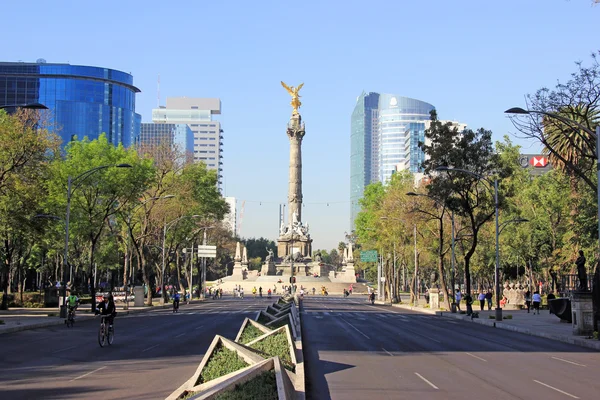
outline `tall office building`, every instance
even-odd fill
[[[418,146],[419,141],[423,143],[426,123],[430,118],[430,112],[435,109],[432,105],[415,99],[389,94],[382,94],[371,92],[367,93],[363,92],[358,98],[351,119],[351,160],[350,164],[351,228],[354,229],[354,221],[360,209],[359,201],[363,196],[365,187],[372,182],[386,182],[394,172],[403,169],[408,169],[414,173],[422,172],[421,164],[424,160],[424,153]]]
[[[213,169],[218,171],[218,185],[220,189],[222,182],[222,172],[223,132],[219,121],[213,119],[213,115],[221,114],[221,101],[217,98],[201,98],[173,97],[166,100],[166,107],[161,107],[152,111],[152,121],[157,124],[163,123],[178,124],[187,124],[193,133],[194,137],[194,143],[193,154],[195,163],[201,161],[205,163],[208,169]]]
[[[109,141],[115,145],[121,143],[125,146],[132,145],[140,130],[141,116],[135,113],[135,94],[141,91],[133,85],[133,76],[127,73],[107,68],[65,64],[47,63],[41,58],[35,63],[13,62],[0,62],[0,106],[21,106],[38,102],[49,108],[51,116],[50,124],[55,127],[64,144],[76,138],[81,139],[86,136],[91,140],[97,139],[101,133],[105,133]]]
[[[165,145],[170,147],[186,155],[186,160],[193,161],[194,143],[194,135],[190,127],[186,124],[172,124],[166,123],[162,124],[150,123],[142,123],[139,137],[137,138],[136,145],[141,148],[154,148]]]
[[[234,237],[237,235],[237,220],[236,197],[224,197],[225,202],[229,205],[230,208],[229,213],[225,215],[224,220],[225,224],[232,233]]]

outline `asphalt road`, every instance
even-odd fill
[[[303,303],[303,331],[305,366],[307,381],[307,399],[462,399],[600,399],[600,353],[576,346],[461,321],[421,314],[392,307],[367,304],[364,298],[352,297],[346,299],[333,297],[309,296]]]
[[[178,314],[173,314],[169,308],[124,316],[117,316],[115,323],[115,340],[113,345],[100,348],[97,339],[99,319],[78,321],[72,329],[60,326],[0,335],[0,399],[163,399],[188,379],[195,371],[202,357],[217,333],[233,340],[244,318],[253,316],[273,300],[246,298],[242,300],[225,297],[220,300],[181,306]]]

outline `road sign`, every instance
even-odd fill
[[[216,246],[214,245],[199,245],[198,248],[198,257],[216,258]]]
[[[360,254],[360,260],[364,262],[376,262],[378,261],[378,257],[377,250],[369,250],[367,251],[361,251]]]

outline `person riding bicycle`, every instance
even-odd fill
[[[180,302],[181,295],[180,297],[180,295],[176,290],[173,295],[173,306],[174,310],[178,310]]]
[[[73,314],[73,319],[75,316],[75,311],[77,308],[79,304],[79,299],[75,293],[76,292],[71,292],[71,293],[67,299],[67,303],[68,311]]]
[[[374,304],[375,298],[375,293],[374,291],[369,295],[369,299],[371,302],[371,304]]]
[[[96,311],[96,315],[108,316],[107,320],[109,324],[109,328],[113,328],[112,327],[114,321],[114,317],[116,314],[116,309],[115,304],[113,300],[109,294],[103,294],[103,301],[98,304]]]

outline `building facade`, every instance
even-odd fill
[[[425,141],[426,122],[430,120],[430,112],[435,109],[433,105],[419,100],[390,94],[368,93],[363,92],[358,98],[351,119],[351,158],[350,163],[351,229],[354,229],[354,221],[360,210],[359,200],[363,197],[364,190],[367,185],[374,182],[387,182],[393,173],[401,169],[408,169],[415,174],[422,171],[421,165],[425,158],[423,151],[419,148],[418,143]]]
[[[225,215],[223,222],[232,233],[235,238],[237,235],[237,218],[236,197],[224,197],[225,202],[229,205],[229,213]]]
[[[165,123],[180,124],[185,124],[189,126],[194,135],[193,156],[195,162],[204,162],[208,169],[217,170],[218,174],[218,184],[220,189],[222,182],[222,170],[223,132],[219,121],[213,119],[213,115],[217,115],[221,114],[221,101],[217,98],[200,98],[175,97],[166,99],[166,107],[161,107],[152,111],[152,121],[157,124]]]
[[[161,146],[168,146],[186,155],[189,160],[193,160],[194,142],[194,135],[188,124],[168,124],[142,123],[140,134],[137,139],[136,144],[139,148],[155,148]]]
[[[50,109],[50,127],[63,139],[63,145],[72,140],[87,137],[91,140],[97,139],[103,132],[112,144],[132,145],[140,130],[141,116],[135,113],[135,95],[141,91],[133,85],[133,76],[127,73],[107,68],[88,66],[48,63],[41,59],[35,63],[11,62],[0,62],[0,106],[25,105],[39,102]]]

